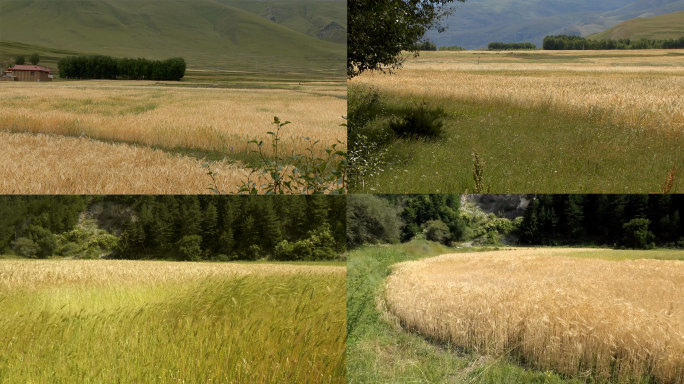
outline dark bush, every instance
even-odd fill
[[[637,249],[650,249],[654,247],[655,236],[648,228],[650,224],[650,220],[643,218],[635,218],[624,224],[623,225],[623,230],[624,234],[623,243],[625,247]]]
[[[443,126],[442,119],[444,112],[440,109],[429,109],[424,103],[416,108],[410,110],[401,118],[395,119],[390,122],[389,126],[396,135],[403,138],[424,139],[434,139],[443,135]]]
[[[431,220],[426,223],[425,228],[425,235],[427,240],[438,242],[447,245],[451,245],[451,234],[449,228],[445,223],[440,220]]]
[[[37,257],[40,251],[40,247],[36,243],[30,239],[25,237],[21,237],[12,242],[12,248],[17,255],[25,257],[33,258]]]

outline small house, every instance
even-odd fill
[[[51,70],[49,68],[37,65],[15,65],[4,72],[3,77],[10,77],[17,81],[35,81],[39,82],[44,81],[52,81],[53,77]]]

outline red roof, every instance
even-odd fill
[[[15,65],[10,69],[13,71],[39,71],[46,72],[50,73],[51,71],[49,68],[37,65]]]

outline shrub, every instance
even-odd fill
[[[32,258],[36,258],[40,251],[40,247],[36,243],[30,239],[26,237],[21,237],[12,242],[12,248],[16,254],[20,256]]]
[[[653,233],[648,230],[650,220],[643,218],[635,218],[624,224],[623,225],[623,245],[629,248],[640,249],[650,249],[654,247],[654,241],[655,237]]]
[[[57,240],[55,236],[51,231],[40,226],[30,225],[26,232],[27,237],[33,241],[39,248],[38,257],[45,258],[53,254],[57,248]]]
[[[424,102],[416,108],[411,109],[401,118],[392,120],[389,125],[390,129],[399,137],[417,139],[423,138],[426,139],[434,139],[443,135],[443,124],[441,119],[445,113],[440,109],[429,109]]]
[[[347,197],[347,215],[346,219],[347,227],[347,245],[351,248],[357,247],[364,244],[387,243],[398,243],[400,239],[400,233],[401,223],[396,210],[388,201],[373,195],[360,195],[352,194]]]
[[[202,237],[198,235],[186,235],[179,240],[177,244],[178,250],[182,259],[182,260],[186,260],[195,261],[200,260],[202,256],[202,252],[201,247]]]
[[[443,221],[439,220],[431,220],[426,223],[424,232],[425,232],[426,239],[444,244],[445,245],[451,245],[451,235],[450,231],[448,227]]]

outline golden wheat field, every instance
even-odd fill
[[[107,143],[86,138],[65,137],[56,135],[0,132],[0,193],[10,194],[31,193],[60,194],[113,194],[192,193],[197,194],[210,193],[210,186],[213,182],[202,165],[202,160],[192,157],[172,155],[163,151],[140,146]],[[247,177],[247,172],[239,165],[225,160],[212,162],[211,166],[220,189],[226,192],[236,192],[237,188]]]
[[[618,261],[570,257],[576,254],[586,254],[590,250],[529,248],[476,253],[449,254],[421,260],[397,264],[385,285],[386,307],[408,328],[435,339],[482,354],[501,356],[507,355],[540,369],[550,369],[562,374],[594,379],[598,381],[635,382],[650,378],[662,383],[684,383],[684,261],[643,259]],[[595,257],[620,258],[620,251],[593,250]]]
[[[684,130],[684,61],[684,50],[639,50],[633,51],[559,51],[500,52],[480,51],[445,52],[422,52],[418,58],[408,58],[403,67],[392,74],[366,73],[354,79],[351,83],[372,85],[381,91],[402,97],[450,99],[457,101],[470,101],[497,104],[513,104],[525,107],[550,107],[556,110],[624,125],[637,129],[656,128],[660,134],[681,134]]]
[[[107,260],[9,260],[0,260],[0,290],[4,292],[17,290],[38,289],[54,286],[90,284],[101,287],[122,284],[180,282],[197,279],[220,277],[253,276],[253,277],[307,274],[334,274],[345,275],[345,267],[307,265],[264,263],[186,263],[163,261]]]
[[[346,139],[346,129],[340,126],[346,113],[346,95],[344,85],[311,84],[294,89],[237,89],[213,88],[170,87],[151,82],[91,80],[84,81],[41,83],[7,82],[1,84],[0,130],[16,132],[49,133],[72,136],[84,135],[93,138],[129,142],[166,148],[190,148],[230,153],[245,152],[250,139],[266,139],[266,132],[273,130],[273,115],[293,122],[282,131],[283,150],[303,153],[306,143],[300,139],[303,135],[320,141],[324,147]]]

